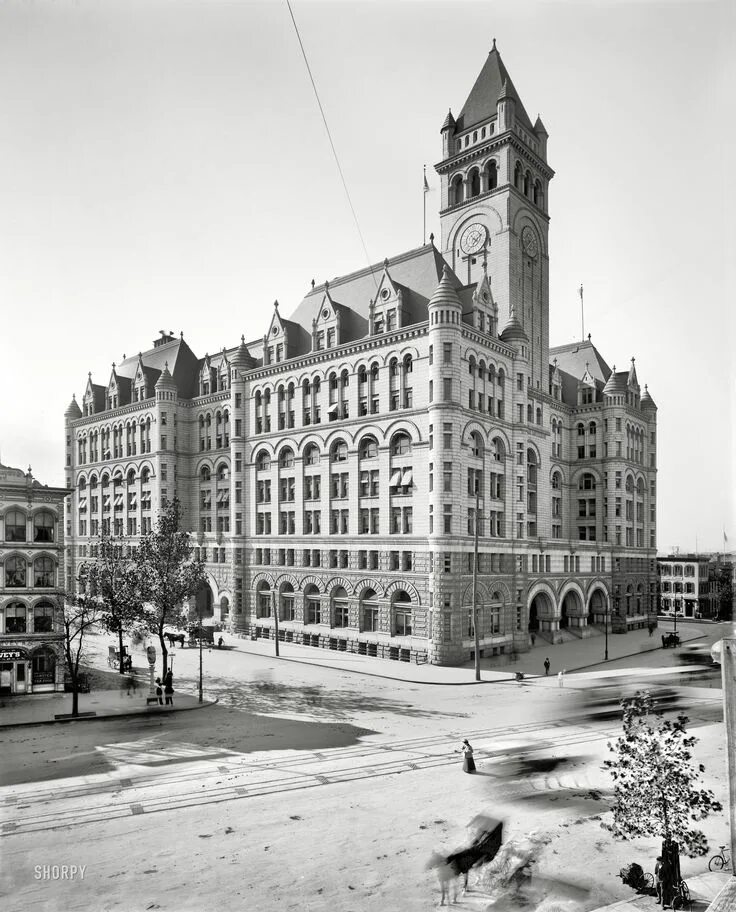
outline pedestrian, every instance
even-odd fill
[[[173,705],[173,695],[174,691],[173,684],[171,678],[167,675],[166,681],[164,686],[165,700],[166,705]]]
[[[218,639],[218,645],[217,643],[218,649],[222,649],[223,647],[223,642],[224,642],[222,637],[221,635]]]
[[[654,629],[654,625],[650,623],[648,626],[648,631],[650,639],[653,635]]]
[[[168,685],[173,689],[173,672],[171,668],[166,671],[163,682],[165,689]]]
[[[132,696],[135,696],[137,689],[137,682],[135,678],[132,674],[129,674],[126,679],[126,683],[127,695],[131,697],[131,690],[133,691]]]
[[[158,705],[164,705],[163,700],[163,689],[161,679],[157,677],[156,682],[156,695],[158,699]]]
[[[472,773],[476,772],[476,768],[473,757],[473,749],[468,740],[464,739],[461,747],[459,751],[463,754],[463,770],[468,773]]]
[[[531,642],[531,646],[534,647],[536,638],[534,632],[531,632],[530,637]]]
[[[659,906],[662,902],[662,880],[661,873],[663,864],[663,860],[662,856],[657,856],[654,873],[655,882],[657,899],[657,903]]]
[[[563,668],[558,674],[558,687],[563,689],[564,685],[564,679],[565,671]]]
[[[546,677],[549,673],[551,665],[550,661],[548,657],[546,657],[544,663],[545,673]]]

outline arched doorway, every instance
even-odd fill
[[[579,594],[576,590],[572,589],[567,592],[562,601],[561,605],[560,628],[565,629],[571,626],[582,626],[584,623],[583,617],[584,613],[583,603]]]
[[[207,583],[203,582],[197,591],[195,597],[195,611],[198,617],[206,618],[212,617],[214,612],[212,591]]]
[[[588,624],[604,623],[605,618],[607,601],[604,592],[600,589],[595,589],[590,597],[588,609]]]
[[[551,623],[554,612],[554,606],[551,598],[547,592],[540,591],[533,598],[529,608],[529,617],[528,628],[530,632],[535,632],[539,630],[551,629]]]

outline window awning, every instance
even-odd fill
[[[339,407],[337,403],[330,405],[328,409],[328,414],[337,414],[338,410]]]
[[[110,495],[106,494],[104,495],[103,496],[103,506],[104,508],[108,508],[110,504]]]
[[[123,503],[123,494],[116,494],[114,498],[114,504],[115,506],[122,505]]]
[[[80,512],[82,512],[86,511],[87,507],[87,498],[85,497],[79,499],[79,504],[78,508]]]
[[[211,495],[208,493],[202,497],[202,505],[205,506],[210,506],[211,502]]]
[[[130,509],[135,509],[137,506],[137,498],[134,494],[133,496],[129,497],[128,505]]]
[[[395,487],[401,483],[401,477],[402,473],[400,469],[393,471],[390,481],[390,487]]]
[[[401,479],[401,486],[407,486],[412,484],[412,469],[404,469]]]
[[[220,504],[224,502],[225,500],[229,499],[229,492],[226,490],[220,490],[217,495],[217,503]]]

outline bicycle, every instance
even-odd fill
[[[682,879],[675,888],[671,901],[672,910],[678,910],[691,907],[691,898],[688,886]]]
[[[731,861],[729,849],[727,845],[720,845],[720,852],[712,857],[709,862],[709,869],[711,872],[723,870],[725,868],[730,867]]]

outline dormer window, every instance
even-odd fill
[[[380,334],[384,332],[384,315],[381,313],[376,315],[374,322],[374,331],[376,334]]]
[[[315,336],[315,350],[320,351],[324,349],[325,345],[325,333],[323,330],[317,332]]]

